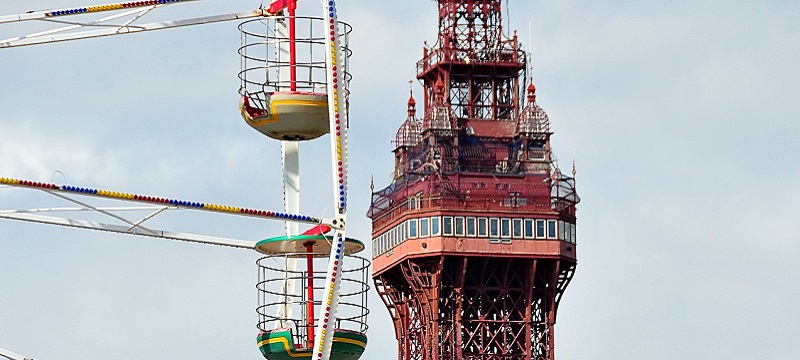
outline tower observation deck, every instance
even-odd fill
[[[552,155],[550,119],[536,101],[536,89],[526,73],[529,59],[515,35],[508,37],[502,29],[501,0],[438,0],[439,32],[436,44],[423,50],[423,58],[417,64],[417,78],[424,85],[422,115],[418,117],[415,97],[408,98],[408,114],[397,132],[394,149],[395,165],[391,185],[374,192],[368,214],[372,221],[374,282],[393,320],[401,360],[475,359],[554,359],[554,326],[559,302],[576,268],[576,204],[580,201],[575,189],[574,168],[571,176],[560,171]]]

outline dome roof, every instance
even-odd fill
[[[422,139],[421,134],[421,121],[410,115],[406,120],[405,120],[397,131],[395,140],[396,148],[405,147],[413,147],[420,143]]]
[[[520,114],[517,126],[517,134],[544,133],[550,133],[550,127],[549,118],[546,112],[537,104],[535,91],[536,89],[532,82],[527,89],[528,94],[527,96],[528,102],[527,104]]]
[[[517,126],[517,133],[521,134],[528,133],[551,133],[550,128],[549,117],[545,111],[540,106],[534,102],[535,103],[529,103],[521,113],[519,119]]]

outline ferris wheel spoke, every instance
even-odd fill
[[[345,77],[347,61],[346,54],[342,50],[337,12],[335,1],[331,0],[322,0],[323,11],[326,23],[330,27],[326,37],[327,49],[326,53],[328,105],[330,124],[334,203],[336,204],[336,215],[341,227],[334,231],[325,283],[325,296],[323,297],[321,317],[317,325],[312,359],[329,359],[335,330],[344,256],[345,228],[347,208],[347,134],[348,126],[347,101],[348,91]]]
[[[20,14],[0,16],[0,24],[4,23],[40,20],[93,13],[110,12],[126,9],[131,9],[152,8],[179,3],[192,2],[201,0],[149,0],[147,1],[141,1],[123,2],[93,5],[41,11],[30,11]]]
[[[298,223],[331,225],[336,229],[335,219],[324,219],[306,215],[255,209],[233,206],[170,198],[166,198],[98,189],[38,182],[0,177],[0,185],[39,190],[91,209],[92,206],[72,198],[73,195],[149,204],[166,206],[174,209],[203,211],[258,218],[293,222]]]
[[[341,46],[338,20],[336,14],[335,2],[322,0],[326,22],[330,24],[330,31],[326,37],[326,43],[328,47],[327,55],[327,68],[328,78],[327,82],[331,141],[331,153],[332,157],[334,202],[337,206],[337,213],[342,216],[346,213],[347,199],[347,165],[347,143],[348,121],[347,106],[348,96],[347,83],[345,76],[347,60]]]
[[[33,21],[64,26],[0,40],[0,48],[5,48],[74,40],[164,29],[259,17],[272,14],[267,9],[171,21],[137,24],[138,20],[155,9],[177,2],[175,1],[158,0],[156,5],[154,1],[135,2],[131,4],[149,4],[147,5],[126,5],[132,3],[125,3],[91,6],[71,9],[44,11],[14,15],[0,16],[0,25],[28,21]],[[114,12],[118,13],[92,20],[67,20],[70,16],[94,13]],[[200,0],[177,0],[183,2]]]

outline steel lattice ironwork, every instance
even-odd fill
[[[431,258],[409,260],[376,278],[379,292],[390,310],[400,341],[400,359],[552,359],[554,350],[553,329],[559,300],[574,272],[575,263],[556,260],[480,257],[443,256]]]
[[[522,100],[519,96],[520,81],[525,82],[525,76],[519,77],[525,72],[526,55],[518,42],[516,35],[509,39],[504,37],[501,22],[501,0],[466,1],[462,0],[439,0],[439,32],[437,43],[431,48],[426,48],[421,61],[417,63],[418,76],[425,84],[425,105],[433,104],[436,80],[440,79],[447,84],[449,102],[461,125],[468,120],[513,120],[514,111],[518,108]]]
[[[575,189],[575,169],[571,177],[560,170],[551,150],[551,120],[536,100],[536,89],[526,75],[528,57],[515,36],[505,37],[502,27],[501,0],[438,0],[439,34],[435,45],[424,48],[423,57],[417,64],[417,77],[423,85],[423,115],[418,117],[413,96],[408,100],[408,114],[395,136],[395,168],[390,185],[374,192],[368,216],[372,219],[374,282],[393,320],[401,360],[479,359],[484,360],[554,360],[554,326],[559,302],[576,269],[576,206],[580,200]]]

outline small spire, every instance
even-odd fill
[[[415,110],[416,102],[413,96],[412,82],[414,81],[410,80],[409,81],[409,88],[410,96],[408,100],[407,105],[408,114],[409,118],[413,118],[415,116],[416,108]]]

